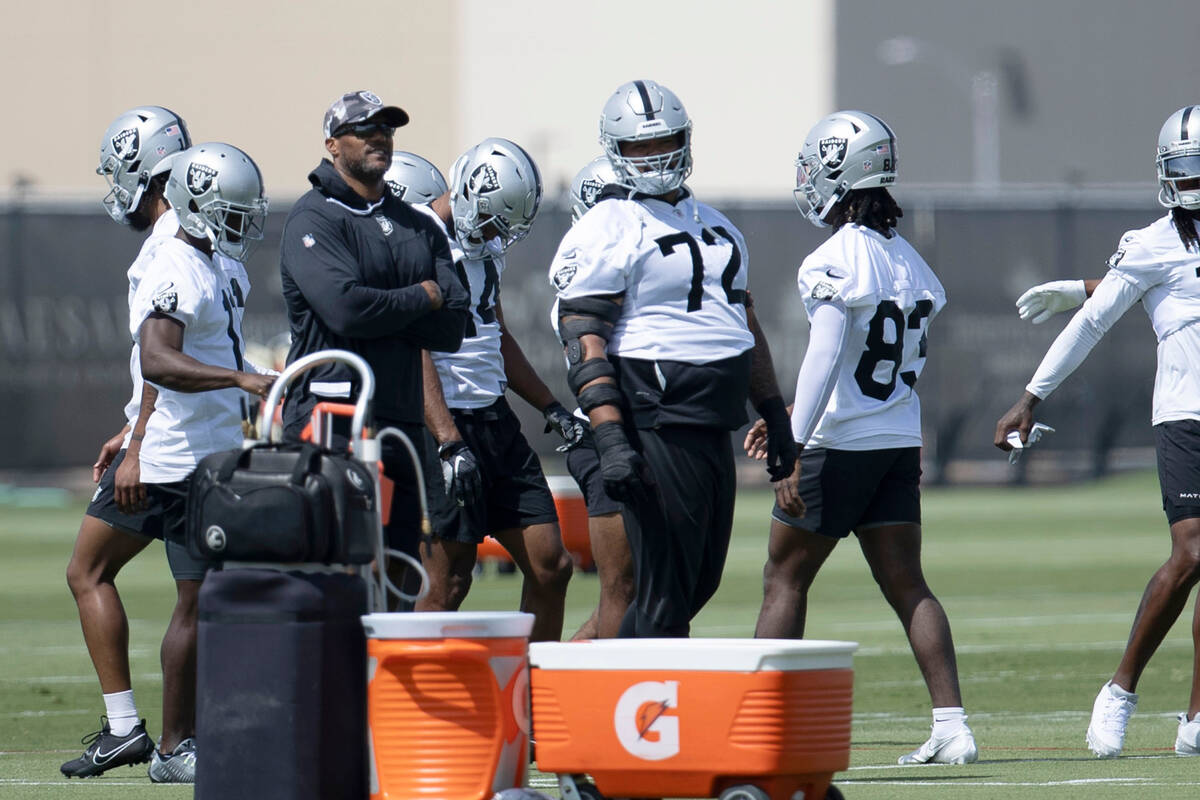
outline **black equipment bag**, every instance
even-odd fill
[[[368,563],[373,557],[377,534],[374,477],[362,463],[311,444],[261,444],[248,449],[215,453],[200,460],[189,486],[186,534],[189,553],[204,560],[282,563]]]
[[[368,794],[366,642],[360,617],[367,612],[367,585],[361,577],[343,573],[304,573],[262,569],[228,569],[208,572],[200,591],[198,612],[196,733],[202,752],[197,761],[195,800],[342,800],[364,800]]]

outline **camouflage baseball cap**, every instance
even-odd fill
[[[369,91],[353,91],[344,94],[332,103],[325,114],[323,128],[325,137],[330,138],[339,128],[373,119],[396,128],[406,125],[409,120],[408,114],[401,108],[394,106],[385,106],[378,96]]]

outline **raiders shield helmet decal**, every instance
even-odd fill
[[[403,199],[408,190],[408,186],[397,181],[393,180],[385,180],[386,184],[393,195],[398,198]]]
[[[475,169],[467,181],[468,189],[476,194],[485,194],[497,191],[501,188],[494,168],[488,164],[482,164]]]
[[[140,135],[137,128],[127,128],[115,135],[110,141],[113,150],[117,157],[126,161],[133,161],[138,157],[140,150]]]
[[[819,140],[819,154],[822,164],[831,169],[835,169],[841,166],[846,156],[848,143],[847,138],[830,136]]]
[[[188,166],[186,179],[189,192],[195,196],[201,196],[210,189],[217,175],[217,170],[202,164],[193,163]]]

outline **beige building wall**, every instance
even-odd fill
[[[101,135],[114,116],[138,104],[164,105],[183,116],[195,141],[224,140],[247,151],[260,165],[270,196],[294,198],[308,188],[306,176],[324,154],[322,124],[325,108],[345,90],[368,89],[409,111],[412,120],[397,139],[398,146],[424,152],[441,162],[452,159],[457,65],[450,48],[456,3],[383,1],[372,4],[271,0],[206,0],[202,2],[148,2],[144,0],[2,0],[5,22],[0,28],[0,54],[5,122],[0,128],[0,187],[9,188],[18,175],[32,179],[34,193],[86,197],[103,194],[103,180],[94,174]]]
[[[195,140],[225,140],[247,151],[260,164],[271,196],[286,201],[307,190],[306,174],[324,154],[320,125],[325,107],[345,89],[369,89],[410,112],[412,123],[397,134],[396,147],[422,153],[447,171],[456,154],[487,135],[507,136],[526,146],[540,163],[552,194],[600,150],[596,140],[599,111],[616,85],[639,76],[658,80],[679,93],[695,123],[695,188],[707,196],[782,197],[792,188],[791,162],[808,126],[831,107],[833,86],[833,0],[741,0],[567,2],[563,0],[386,0],[369,6],[293,0],[216,0],[166,3],[141,0],[0,0],[6,24],[0,27],[0,58],[5,124],[0,127],[0,194],[7,193],[18,179],[29,180],[34,198],[98,199],[104,187],[95,173],[100,136],[115,114],[139,104],[162,104],[183,115]]]
[[[619,84],[638,78],[651,78],[674,90],[693,119],[694,176],[688,182],[704,197],[788,198],[794,185],[794,160],[806,132],[819,117],[833,110],[834,0],[694,0],[690,1],[620,0],[569,2],[561,0],[464,0],[459,39],[463,43],[459,95],[462,129],[469,141],[496,134],[524,143],[541,167],[550,193],[600,152],[598,122],[602,107]]]

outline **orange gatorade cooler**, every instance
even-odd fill
[[[515,612],[414,612],[369,614],[362,618],[367,638],[368,674],[368,740],[371,761],[370,794],[372,800],[485,800],[500,790],[522,786],[529,758],[528,643],[534,616]]]
[[[725,639],[628,639],[530,645],[533,723],[538,770],[558,774],[563,799],[594,800],[605,797],[719,797],[728,800],[820,800],[841,795],[829,786],[834,773],[849,767],[854,642],[809,640]]]
[[[553,497],[559,522],[561,537],[565,549],[570,553],[578,569],[591,570],[594,565],[590,544],[588,511],[581,491],[573,478],[566,476],[548,476],[546,478]]]
[[[564,547],[571,555],[577,568],[590,572],[594,566],[594,560],[591,552],[587,510],[583,495],[574,480],[568,476],[547,475],[546,478],[554,500]],[[511,562],[511,557],[502,545],[489,535],[477,548],[477,558],[480,562],[487,561]]]

